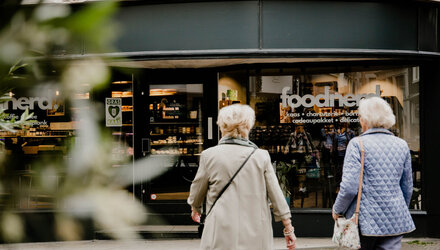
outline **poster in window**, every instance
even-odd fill
[[[106,98],[106,103],[105,110],[106,116],[105,114],[106,120],[106,126],[109,127],[121,127],[122,125],[122,99],[120,98]]]

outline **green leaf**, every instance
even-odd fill
[[[33,121],[34,120],[29,120],[33,117],[34,113],[30,113],[29,115],[29,109],[26,109],[22,114],[19,121],[18,120],[17,125],[21,126],[24,125],[28,125],[32,123]]]
[[[3,94],[5,95],[0,96],[0,103],[2,103],[10,100],[12,98],[7,94]]]
[[[20,69],[24,68],[28,66],[29,65],[25,63],[21,63],[21,60],[17,62],[17,63],[10,67],[10,69],[8,73],[9,75],[13,75],[14,73],[15,72]]]
[[[0,127],[5,130],[10,132],[14,133],[17,131],[15,130],[11,127],[10,126],[8,123],[0,123]]]
[[[45,24],[60,28],[64,28],[71,32],[71,36],[73,39],[72,43],[81,43],[84,47],[84,43],[88,48],[96,48],[101,50],[105,50],[109,48],[114,36],[115,30],[115,26],[111,21],[111,17],[117,10],[117,1],[101,1],[92,4],[88,4],[82,9],[65,18],[54,19]],[[76,44],[78,47],[80,44]]]
[[[26,117],[28,117],[29,113],[29,111],[27,107],[26,109],[22,114],[20,118],[20,121],[24,121],[23,122],[27,120]]]
[[[81,11],[77,12],[73,15],[69,17],[68,23],[72,29],[79,31],[95,31],[94,28],[98,25],[103,24],[110,16],[116,12],[117,5],[115,1],[103,1],[95,4],[91,4]]]

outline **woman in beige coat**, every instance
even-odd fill
[[[228,250],[241,249],[264,250],[273,249],[273,238],[270,207],[269,202],[271,202],[276,221],[282,221],[284,226],[284,233],[288,249],[294,249],[296,239],[290,219],[291,215],[290,210],[282,193],[272,166],[269,154],[266,150],[256,149],[232,182],[217,202],[205,220],[205,225],[201,241],[201,249],[223,249]],[[192,184],[188,201],[192,209],[192,217],[194,221],[199,222],[203,202],[206,198],[207,204],[206,211],[209,211],[220,192],[241,165],[257,146],[248,139],[249,130],[253,127],[255,119],[255,112],[247,105],[235,104],[221,109],[217,121],[223,136],[218,145],[202,152],[198,171]]]

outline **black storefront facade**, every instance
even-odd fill
[[[292,126],[291,119],[286,123],[276,119],[264,119],[265,115],[278,111],[275,106],[261,103],[281,103],[280,88],[267,85],[267,81],[293,83],[292,88],[297,88],[298,92],[288,92],[299,96],[325,94],[326,85],[331,93],[344,93],[340,83],[335,83],[337,90],[332,92],[334,79],[320,81],[315,79],[331,73],[337,78],[351,79],[346,85],[355,84],[355,74],[367,76],[372,72],[376,72],[376,81],[388,74],[388,80],[397,71],[407,72],[391,81],[398,87],[409,81],[408,88],[402,90],[402,100],[393,101],[403,105],[403,99],[416,98],[410,115],[406,107],[401,108],[401,119],[406,120],[405,116],[412,116],[419,121],[418,136],[413,133],[406,136],[419,142],[412,150],[417,152],[415,178],[419,179],[420,203],[411,211],[418,226],[414,236],[438,237],[440,233],[435,226],[439,221],[440,204],[436,198],[437,181],[436,154],[435,143],[439,135],[436,129],[436,118],[432,111],[436,99],[439,61],[437,30],[437,4],[414,1],[403,4],[390,2],[287,1],[177,1],[173,3],[157,1],[153,4],[138,3],[123,4],[116,17],[122,26],[123,33],[117,44],[121,53],[108,54],[112,66],[133,69],[134,123],[134,152],[135,158],[168,152],[152,152],[155,144],[168,144],[192,141],[204,146],[190,152],[179,150],[180,155],[196,155],[204,148],[216,145],[219,135],[215,121],[224,93],[226,102],[235,100],[249,104],[257,110],[257,127],[251,136],[260,146],[270,151],[274,161],[284,162],[276,156],[286,152],[285,140],[298,127],[310,128],[302,121]],[[188,224],[184,192],[197,168],[197,158],[180,161],[163,177],[135,187],[135,194],[151,208],[154,214],[172,224]],[[332,230],[331,211],[323,187],[314,194],[312,183],[302,184],[303,177],[298,174],[289,198],[298,198],[298,203],[290,201],[295,225],[299,236],[329,236]],[[199,85],[200,92],[191,98],[192,106],[187,112],[198,111],[196,128],[188,121],[180,121],[186,126],[166,126],[167,120],[155,120],[153,112],[161,107],[173,107],[156,100],[151,91],[161,91],[181,86],[192,86]],[[171,133],[188,134],[196,133],[202,136],[174,138],[169,135],[156,139],[151,135]],[[272,136],[280,139],[279,145],[269,141]],[[382,84],[379,91],[384,96],[388,90]],[[168,116],[178,117],[179,112],[171,111]],[[177,195],[173,197],[161,196],[161,192]],[[293,166],[298,173],[303,167],[299,164]],[[357,131],[353,122],[347,129]],[[321,182],[325,180],[326,173],[321,171]],[[304,187],[309,189],[307,193],[299,191]],[[278,226],[274,224],[276,233],[280,233]],[[144,107],[149,107],[150,112],[145,112]],[[364,93],[376,93],[374,89]],[[123,56],[130,59],[118,59]],[[399,99],[399,93],[393,99]],[[165,102],[177,102],[170,99]],[[356,87],[346,87],[352,90]]]
[[[415,196],[410,209],[418,229],[411,236],[439,237],[440,205],[437,194],[439,170],[436,143],[440,137],[434,108],[440,88],[440,41],[438,37],[438,4],[433,1],[408,1],[404,3],[388,1],[128,1],[122,3],[115,18],[121,26],[122,33],[116,43],[119,52],[102,54],[114,71],[112,83],[104,97],[122,99],[123,125],[115,128],[112,135],[124,137],[117,139],[133,149],[133,161],[147,157],[176,156],[176,161],[167,167],[162,175],[131,187],[135,195],[150,209],[149,224],[192,225],[189,219],[190,209],[185,202],[191,181],[197,170],[199,154],[202,150],[217,144],[220,135],[215,121],[220,107],[238,102],[251,105],[256,111],[257,118],[256,127],[251,133],[251,139],[270,153],[286,198],[292,209],[293,221],[298,236],[321,237],[331,235],[333,228],[330,208],[337,190],[338,166],[343,155],[335,151],[340,145],[334,139],[338,132],[348,140],[359,133],[356,110],[358,100],[364,95],[380,95],[388,101],[396,114],[397,124],[392,131],[409,143],[413,158]],[[331,158],[326,158],[326,142],[329,137],[333,141]],[[91,55],[95,52],[84,48],[72,58]],[[274,224],[274,234],[281,236],[281,225]],[[304,135],[299,144],[297,135]]]

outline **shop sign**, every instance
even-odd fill
[[[335,100],[338,100],[339,107],[349,107],[358,106],[361,99],[369,97],[376,96],[380,97],[380,85],[376,85],[376,93],[364,94],[349,94],[345,95],[335,94],[329,94],[330,87],[326,85],[325,89],[324,94],[319,94],[315,96],[308,94],[303,96],[295,95],[287,95],[291,87],[284,87],[281,94],[280,98],[282,102],[282,107],[286,107],[289,106],[293,108],[297,108],[301,106],[306,107],[312,107],[315,105],[318,107],[335,107]]]
[[[24,110],[28,109],[30,110],[34,110],[35,106],[39,106],[37,107],[42,110],[57,109],[58,105],[53,103],[53,100],[50,99],[46,97],[21,97],[17,99],[13,97],[11,97],[11,99],[5,102],[0,104],[0,109],[6,110],[10,109],[15,110]]]
[[[106,116],[106,126],[109,127],[121,127],[122,125],[122,99],[120,98],[106,98],[106,104],[105,108]]]

